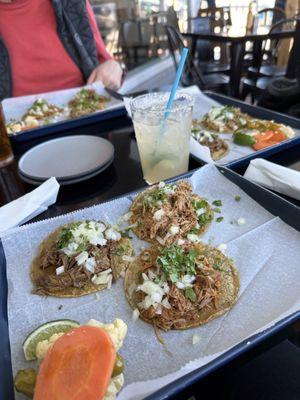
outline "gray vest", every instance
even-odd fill
[[[92,71],[99,63],[97,56],[93,34],[87,13],[85,0],[52,0],[57,20],[58,30],[58,34],[67,52],[81,71],[84,79],[87,79]],[[9,54],[4,42],[0,36],[0,101],[8,97],[12,97],[12,81]]]

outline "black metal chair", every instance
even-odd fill
[[[282,41],[287,39],[281,38],[283,39],[275,39],[271,40],[267,39],[263,44],[263,54],[267,54],[267,61],[261,60],[261,64],[257,67],[248,67],[247,77],[242,78],[242,98],[244,98],[250,93],[252,97],[252,102],[263,91],[266,89],[271,79],[275,77],[285,76],[286,72],[287,66],[278,66],[276,63],[279,46]],[[273,25],[269,33],[279,32],[285,29],[294,29],[297,21],[297,17],[294,18],[281,20]]]
[[[272,26],[278,22],[287,18],[284,10],[278,7],[273,7],[275,8],[265,8],[257,12],[257,14],[254,18],[253,24],[252,31],[253,34],[257,33],[257,29],[260,23],[261,22],[262,22],[261,26],[267,27],[271,30]]]
[[[220,61],[214,60],[214,48],[217,45],[208,40],[200,40],[202,41],[197,41],[196,46],[195,58],[194,59],[195,64],[199,65],[204,74],[219,73],[225,73],[229,74],[230,70],[230,66],[228,62],[227,57],[223,53],[221,46],[221,54]],[[206,16],[202,17],[197,17],[188,19],[189,30],[194,33],[212,33],[214,23],[211,16]],[[222,62],[225,60],[227,62]]]
[[[202,90],[209,90],[218,91],[223,93],[227,93],[228,89],[229,82],[229,78],[226,74],[219,73],[204,75],[202,70],[196,65],[194,61],[190,55],[188,55],[186,63],[184,72],[182,77],[181,82],[183,86],[189,86],[195,84]],[[178,67],[178,61],[183,47],[186,47],[183,38],[178,30],[173,27],[166,25],[165,27],[168,38],[169,45],[169,49],[173,59],[174,65],[177,70]]]
[[[277,58],[277,54],[279,47],[279,39],[273,39],[271,40],[266,40],[263,44],[263,58],[265,58],[259,68],[250,66],[248,69],[248,77],[251,78],[255,77],[257,78],[262,77],[285,76],[286,66],[280,66],[276,65]],[[291,30],[295,29],[297,17],[285,19],[279,21],[272,25],[269,33],[280,32],[284,30]],[[286,40],[291,40],[289,39],[283,39]]]

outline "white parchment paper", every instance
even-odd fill
[[[50,103],[54,104],[60,107],[67,107],[68,103],[83,87],[79,87],[77,88],[68,89],[44,93],[33,95],[23,96],[5,99],[2,103],[3,111],[6,123],[12,120],[20,120],[22,117],[37,99],[41,98],[46,100]],[[118,108],[124,107],[122,101],[112,98],[109,95],[105,90],[103,84],[100,82],[96,82],[92,84],[84,87],[88,89],[93,89],[100,95],[110,98],[110,101],[106,104],[105,109],[97,111],[97,113],[101,113]],[[52,120],[58,122],[69,119],[68,118],[67,112],[62,115]]]
[[[221,214],[225,219],[219,223],[214,221],[202,240],[214,244],[227,243],[226,254],[234,260],[240,273],[241,289],[237,304],[225,315],[203,326],[185,331],[173,331],[163,334],[165,342],[164,346],[157,341],[151,325],[139,320],[133,324],[131,320],[132,312],[125,298],[122,279],[113,285],[112,289],[79,298],[69,299],[44,298],[30,293],[32,287],[29,276],[30,263],[37,251],[40,241],[54,229],[64,223],[82,218],[95,218],[114,222],[127,211],[131,203],[131,198],[124,198],[48,220],[39,222],[15,229],[2,237],[7,262],[9,326],[13,371],[30,366],[23,358],[22,343],[27,334],[44,322],[55,319],[68,318],[77,320],[82,323],[93,317],[107,323],[118,317],[124,319],[128,326],[128,334],[121,352],[126,361],[125,386],[118,398],[124,400],[139,399],[192,370],[205,364],[246,338],[300,309],[300,233],[276,218],[255,202],[239,188],[226,179],[213,165],[207,165],[195,173],[191,179],[195,191],[209,200],[222,200]],[[202,338],[196,345],[192,345],[192,334],[198,334]],[[141,242],[134,239],[135,252],[139,254]],[[245,225],[237,225],[238,218],[245,218]],[[234,196],[240,196],[241,200],[237,202]],[[23,399],[21,395],[17,394],[16,399]]]

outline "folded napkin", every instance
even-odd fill
[[[0,208],[0,234],[9,229],[19,225],[33,218],[47,209],[52,204],[56,202],[59,189],[59,185],[56,179],[52,177],[45,182],[36,189],[29,193],[15,200]]]
[[[265,160],[258,158],[251,161],[244,175],[244,177],[255,182],[275,191],[286,195],[296,199],[300,201],[300,172],[279,165]]]

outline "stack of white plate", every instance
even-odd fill
[[[114,147],[110,142],[100,137],[87,135],[78,135],[74,136],[68,136],[48,141],[36,146],[28,151],[20,158],[18,166],[20,176],[24,181],[34,185],[39,185],[43,182],[51,177],[55,177],[63,185],[74,184],[93,177],[103,171],[112,163],[114,156]]]

